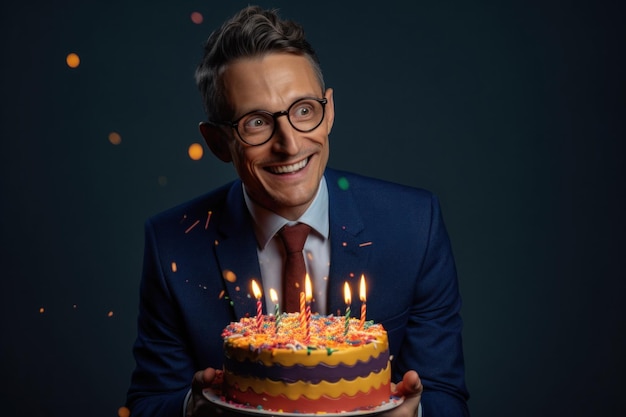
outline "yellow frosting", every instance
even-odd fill
[[[270,350],[262,350],[258,351],[249,349],[249,339],[245,337],[234,338],[226,340],[225,345],[225,349],[226,355],[239,361],[249,360],[256,362],[262,362],[267,366],[278,364],[285,366],[292,366],[297,364],[307,366],[312,366],[322,363],[333,366],[342,363],[348,365],[353,365],[359,361],[364,362],[377,357],[388,350],[388,342],[386,337],[378,336],[375,342],[364,345],[345,347],[329,351],[325,348],[312,350],[306,349],[294,350],[296,349],[274,348]]]

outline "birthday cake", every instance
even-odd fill
[[[265,410],[293,413],[334,413],[372,409],[390,402],[391,393],[390,380],[390,358],[387,334],[382,325],[339,316],[311,315],[307,325],[299,313],[283,313],[276,318],[265,316],[260,322],[254,317],[242,319],[227,326],[223,332],[225,357],[223,371],[222,393],[225,401]]]

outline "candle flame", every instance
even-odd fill
[[[312,286],[311,281],[309,277],[308,272],[305,277],[305,298],[307,302],[311,302],[312,300]]]
[[[362,273],[360,283],[360,289],[359,296],[360,294],[360,299],[362,302],[366,302],[366,287],[364,275]]]
[[[271,300],[274,304],[277,304],[278,302],[278,298],[277,293],[272,287],[269,291]]]
[[[256,299],[260,299],[262,294],[260,288],[255,280],[252,280],[252,288],[253,294]]]
[[[344,298],[346,305],[350,305],[351,303],[351,290],[349,285],[348,282],[345,282],[344,287]]]

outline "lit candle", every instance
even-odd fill
[[[310,335],[311,313],[312,291],[311,281],[308,274],[306,274],[305,279],[305,288],[306,310],[306,329],[305,344],[309,345],[310,339]]]
[[[359,329],[363,329],[364,324],[366,317],[366,287],[364,275],[361,276],[360,285],[360,289],[359,294],[361,302],[362,302],[361,307],[361,313],[360,320]]]
[[[271,289],[270,290],[270,297],[272,301],[275,305],[274,311],[275,319],[275,332],[278,332],[278,328],[280,323],[280,312],[279,308],[278,297],[276,292],[273,288]]]
[[[262,319],[263,321],[262,312],[261,296],[262,294],[260,288],[254,279],[253,281],[252,279],[252,289],[254,297],[257,299],[257,313],[256,317],[257,329],[260,332],[262,328]]]
[[[351,301],[351,291],[348,282],[345,282],[344,287],[344,299],[346,304],[345,319],[345,323],[344,336],[347,335],[349,328],[350,317],[351,311],[350,307]]]
[[[304,292],[300,292],[299,296],[300,296],[299,300],[300,310],[299,316],[300,326],[303,335],[306,331],[305,308],[305,294]]]

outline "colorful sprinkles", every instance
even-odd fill
[[[321,349],[325,350],[329,356],[334,352],[342,348],[352,347],[375,342],[384,332],[382,325],[373,323],[373,321],[366,321],[362,329],[360,329],[360,319],[350,318],[347,333],[345,331],[345,317],[331,315],[327,316],[321,315],[312,315],[311,322],[309,343],[305,343],[306,335],[299,323],[299,313],[283,313],[280,317],[279,325],[276,329],[276,321],[274,316],[264,316],[260,331],[255,317],[246,317],[237,322],[230,323],[222,333],[222,337],[229,340],[244,337],[250,351],[257,351],[283,348],[295,350],[305,350],[309,353],[314,350]]]

